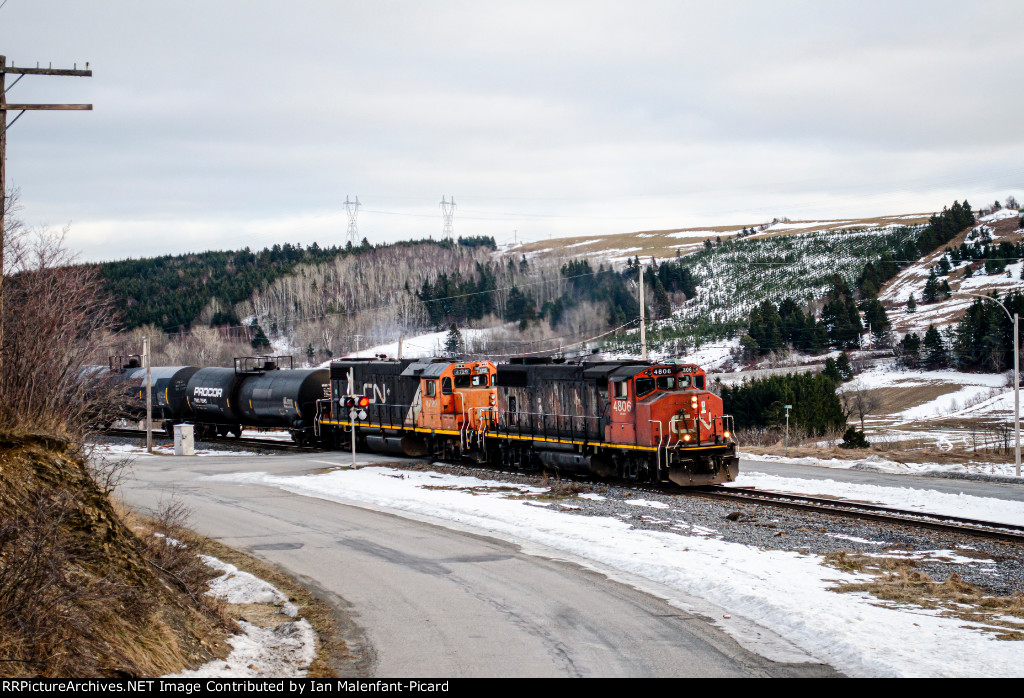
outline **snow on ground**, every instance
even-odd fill
[[[739,348],[739,337],[722,342],[718,342],[711,344],[706,344],[697,349],[689,351],[679,358],[684,361],[698,365],[709,373],[719,369],[729,361],[732,350]]]
[[[873,455],[862,459],[849,459],[763,455],[739,452],[738,456],[744,460],[780,463],[840,469],[853,469],[892,474],[932,475],[988,475],[1003,478],[1015,477],[1015,463],[990,463],[980,462],[967,464],[925,463],[905,463],[889,460],[877,455]],[[930,435],[938,440],[947,439],[947,435],[943,431],[937,435],[929,433],[907,432],[917,438],[923,434],[926,439]]]
[[[482,490],[489,484],[476,478],[373,467],[294,477],[273,476],[260,472],[212,476],[210,480],[268,485],[303,495],[430,518],[453,526],[480,529],[519,544],[534,544],[579,558],[605,574],[625,573],[624,582],[636,577],[662,585],[669,603],[688,608],[687,596],[703,599],[727,611],[765,626],[811,655],[853,676],[1019,676],[1024,674],[1024,652],[1018,643],[998,640],[963,626],[963,620],[939,617],[934,611],[886,606],[867,595],[834,593],[833,585],[865,578],[823,566],[821,558],[792,552],[765,550],[721,540],[705,531],[695,531],[680,519],[677,534],[635,529],[621,518],[574,515],[557,507],[538,507]],[[660,517],[673,518],[672,508],[658,510]],[[720,622],[727,631],[734,630],[729,619]]]
[[[231,636],[226,641],[234,648],[225,660],[214,660],[194,670],[188,670],[168,678],[296,678],[305,676],[306,670],[315,658],[316,633],[305,618],[271,627],[261,627],[243,620],[238,622],[244,634]],[[207,594],[234,604],[279,604],[285,614],[294,617],[299,609],[289,602],[286,595],[269,583],[211,556],[201,556],[204,563],[224,573],[210,582]]]
[[[403,339],[403,358],[418,358],[438,356],[444,355],[445,347],[449,330],[427,333]],[[384,354],[391,358],[397,358],[399,341],[395,341],[354,352],[347,353],[344,357],[352,357],[371,358],[379,354]],[[475,339],[485,337],[491,333],[493,329],[459,329],[468,351],[472,352],[472,346]],[[329,367],[332,359],[320,364],[320,367]]]
[[[998,211],[992,213],[986,216],[979,218],[979,221],[988,222],[993,222],[1009,218],[1015,218],[1020,216],[1018,209],[1003,208]]]
[[[154,454],[148,453],[144,442],[140,444],[95,444],[92,454],[94,458],[113,459],[128,457],[174,456],[173,440],[169,440],[162,436],[154,436]],[[195,456],[255,456],[260,454],[249,451],[241,451],[221,450],[205,448],[195,448]]]
[[[784,477],[747,470],[741,472],[732,486],[747,487],[815,496],[826,496],[872,503],[888,507],[1010,524],[1024,525],[1024,502],[1005,500],[961,494],[954,495],[931,490],[841,482],[829,479],[811,479]]]
[[[915,370],[901,370],[890,364],[877,366],[857,375],[854,383],[846,383],[840,388],[840,392],[851,389],[852,384],[858,382],[866,389],[897,387],[916,387],[946,383],[950,384],[997,387],[1006,385],[1006,374],[996,374],[969,373],[950,370],[931,371]]]
[[[712,230],[684,230],[679,232],[669,233],[668,232],[667,237],[680,239],[685,239],[699,237],[711,238],[720,235],[735,235],[738,231],[733,231],[720,233]]]

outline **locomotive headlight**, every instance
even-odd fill
[[[731,432],[727,430],[723,433],[724,438],[727,439],[731,437]]]
[[[494,394],[490,394],[489,399],[490,405],[495,405],[496,399]]]
[[[690,434],[685,434],[683,437],[684,442],[689,442],[691,438]]]

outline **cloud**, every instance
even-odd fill
[[[15,88],[18,100],[93,102],[93,113],[28,114],[9,133],[8,175],[22,190],[26,219],[56,225],[72,220],[85,256],[182,251],[187,244],[226,248],[246,240],[301,241],[332,234],[344,195],[360,195],[369,239],[379,241],[440,231],[440,195],[457,198],[456,227],[467,234],[563,235],[755,221],[752,216],[843,216],[933,210],[961,196],[987,199],[1019,191],[1024,140],[1018,125],[1024,97],[1015,87],[1024,58],[1024,21],[1011,3],[768,3],[594,2],[535,3],[293,2],[183,0],[171,6],[115,0],[91,7],[67,0],[12,1],[0,13],[0,44],[18,63],[92,61],[93,79],[27,78]]]

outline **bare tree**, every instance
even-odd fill
[[[877,412],[881,405],[881,399],[879,395],[871,390],[860,380],[856,380],[843,387],[840,397],[844,411],[848,417],[855,414],[859,416],[862,433],[864,430],[864,420],[866,416]]]
[[[79,437],[87,425],[97,420],[97,415],[112,406],[116,390],[99,370],[89,368],[89,361],[100,354],[96,342],[102,331],[110,327],[112,307],[104,297],[96,267],[76,264],[63,243],[68,231],[31,230],[12,225],[20,233],[5,237],[5,262],[10,273],[5,284],[3,353],[4,369],[0,377],[0,422],[15,427],[51,430]]]

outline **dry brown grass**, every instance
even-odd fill
[[[869,581],[837,584],[832,590],[841,593],[868,593],[888,605],[915,606],[939,611],[941,616],[958,618],[977,625],[967,626],[993,635],[998,639],[1024,641],[1024,595],[997,596],[986,593],[983,589],[965,581],[954,572],[944,582],[938,582],[919,569],[916,561],[898,557],[871,556],[842,551],[826,555],[825,564],[844,571],[871,575],[875,578]]]
[[[226,546],[216,541],[204,539],[204,546],[210,555],[250,573],[274,585],[299,607],[298,617],[307,619],[317,633],[317,654],[307,673],[308,678],[332,678],[342,675],[357,675],[362,671],[356,667],[362,659],[353,654],[345,640],[340,614],[331,605],[292,577],[272,564]],[[282,615],[279,609],[269,604],[260,604],[263,608],[257,610],[253,608],[256,604],[245,604],[240,609],[247,621],[260,625],[295,620],[289,616]],[[233,606],[233,614],[236,618],[239,606]]]
[[[789,458],[816,458],[821,459],[860,460],[874,456],[898,463],[929,463],[971,465],[978,464],[977,457],[983,457],[985,463],[998,462],[1013,462],[1013,454],[981,452],[976,454],[969,450],[957,449],[946,451],[935,446],[935,439],[931,438],[920,442],[908,441],[877,444],[868,449],[842,449],[837,446],[831,447],[809,445],[789,446],[788,453]],[[768,446],[748,446],[741,443],[740,450],[753,455],[763,455],[782,456],[787,453],[781,442]]]
[[[719,235],[732,234],[745,228],[755,228],[761,223],[747,223],[734,225],[640,231],[607,235],[589,235],[538,241],[526,244],[519,249],[524,252],[537,252],[544,251],[555,256],[586,257],[608,253],[621,254],[621,250],[629,248],[641,248],[630,252],[630,256],[666,258],[674,256],[679,248],[686,252]],[[829,230],[875,227],[896,223],[903,225],[915,225],[927,222],[930,214],[920,214],[911,219],[898,216],[882,216],[859,219],[841,219],[813,221],[816,225],[800,228],[761,233],[761,237],[775,237]]]
[[[0,433],[0,652],[6,675],[55,677],[154,676],[213,659],[214,653],[200,641],[231,629],[215,609],[195,598],[196,579],[189,580],[189,570],[166,557],[160,566],[150,540],[138,537],[120,520],[106,496],[63,440],[30,434]]]

